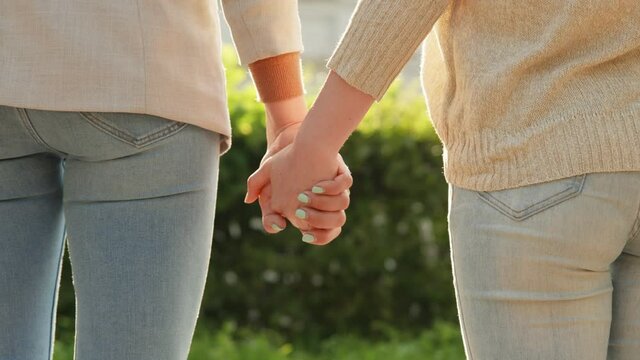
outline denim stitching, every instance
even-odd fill
[[[32,138],[39,144],[44,147],[51,152],[57,155],[62,158],[66,158],[67,154],[54,148],[45,142],[35,129],[26,111],[26,109],[22,108],[16,108],[20,119]]]
[[[520,210],[513,209],[508,205],[498,199],[488,192],[477,192],[478,196],[501,213],[515,220],[523,220],[549,208],[562,202],[578,195],[581,191],[584,185],[586,174],[584,174],[574,177],[573,182],[570,187],[562,191],[552,195],[531,205],[524,209]],[[526,212],[533,208],[534,208],[531,212],[527,214]],[[580,176],[581,180],[577,180]],[[536,209],[535,209],[536,206],[540,206]]]
[[[535,203],[521,210],[517,210],[510,207],[510,206],[503,202],[499,199],[491,194],[487,194],[490,198],[503,205],[511,210],[516,213],[520,213],[524,212],[541,204],[551,199],[558,198],[556,197],[561,197],[566,193],[573,191],[575,191],[574,185],[572,183],[571,187],[570,187],[550,196]]]
[[[135,136],[110,124],[93,113],[87,112],[82,112],[79,114],[89,121],[89,123],[113,136],[118,139],[129,144],[137,147],[141,147],[162,139],[171,135],[186,127],[189,123],[180,122],[176,122],[166,127],[147,134],[140,137]]]
[[[494,205],[496,208],[501,210],[504,214],[509,216],[516,220],[523,219],[538,213],[571,197],[571,195],[576,194],[575,190],[570,188],[563,191],[536,203],[522,210],[516,210],[507,205],[490,195],[489,198],[481,198]],[[539,206],[536,209],[535,206]],[[527,211],[531,209],[528,213]]]
[[[532,207],[533,207],[550,199],[561,195],[565,192],[566,192],[578,190],[581,188],[575,189],[575,187],[578,182],[578,181],[575,176],[571,181],[572,181],[572,183],[570,187],[555,194],[549,197],[531,205],[528,207],[522,210],[516,210],[512,209],[506,204],[495,197],[491,194],[487,192],[483,192],[496,201],[505,206],[509,208],[515,212],[523,212],[527,210]],[[584,178],[584,175],[581,176]]]
[[[90,120],[98,122],[100,125],[105,127],[105,130],[111,131],[121,136],[129,138],[133,141],[137,141],[144,140],[150,137],[154,136],[158,133],[164,131],[168,129],[172,129],[178,126],[184,125],[185,123],[178,122],[171,120],[170,121],[174,123],[166,126],[166,127],[159,130],[153,130],[146,134],[139,136],[137,136],[125,130],[119,128],[109,123],[110,122],[97,114],[92,112],[82,112],[81,115],[86,118]]]

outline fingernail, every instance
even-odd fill
[[[350,191],[348,188],[346,191],[347,195],[350,195]]]
[[[307,204],[309,202],[309,198],[306,194],[302,193],[300,193],[297,198],[300,202]]]
[[[302,209],[297,209],[295,212],[295,216],[301,219],[306,219],[307,215],[305,211]]]
[[[321,187],[317,186],[313,186],[312,188],[312,192],[318,194],[324,193],[324,189]]]
[[[278,231],[278,232],[283,230],[284,229],[280,227],[276,224],[272,224],[271,226],[273,230]]]
[[[303,234],[302,241],[303,241],[307,243],[311,243],[315,241],[315,237],[313,235],[309,234]]]

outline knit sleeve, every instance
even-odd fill
[[[258,60],[283,54],[303,51],[301,32],[301,27],[298,10],[298,0],[222,0],[222,6],[225,18],[230,28],[234,43],[241,65],[247,65]]]
[[[430,31],[437,20],[444,12],[450,0],[360,0],[352,16],[348,27],[334,52],[327,63],[327,67],[335,72],[351,85],[379,100]]]

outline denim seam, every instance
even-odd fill
[[[636,215],[636,219],[629,234],[628,241],[633,241],[640,233],[640,207],[639,205]]]
[[[473,360],[473,357],[471,349],[471,345],[468,338],[467,333],[467,327],[464,319],[462,301],[462,294],[458,285],[457,273],[454,266],[455,260],[455,254],[454,250],[453,241],[451,241],[450,252],[451,250],[451,261],[452,275],[453,277],[455,290],[458,295],[457,301],[459,302],[459,315],[461,326],[461,336],[463,336],[465,341],[467,345],[468,354],[469,358],[466,360]],[[455,191],[455,186],[452,187],[451,202],[452,204],[454,201]]]
[[[20,119],[32,138],[39,144],[48,150],[54,153],[63,158],[64,158],[68,155],[61,151],[56,149],[45,142],[43,138],[38,134],[29,117],[26,111],[26,109],[22,108],[16,108]]]
[[[581,188],[576,189],[575,186],[578,182],[579,181],[575,179],[579,176],[576,176],[571,180],[572,182],[570,187],[566,189],[552,195],[545,199],[541,200],[538,202],[533,204],[526,208],[521,210],[517,210],[513,209],[509,206],[492,195],[489,192],[485,191],[481,192],[485,194],[486,194],[497,202],[509,208],[515,212],[523,212],[529,209],[530,208],[535,206],[546,201],[551,198],[563,195],[564,192],[569,192],[573,190],[578,190]],[[584,178],[584,174],[582,175],[578,175]]]
[[[477,192],[478,196],[497,210],[507,216],[515,220],[523,220],[562,202],[578,195],[582,190],[586,176],[586,173],[575,177],[570,187],[535,203],[522,210],[515,210],[486,191]],[[581,180],[577,180],[578,176],[582,178]],[[528,214],[526,212],[533,208]]]
[[[65,222],[63,233],[63,237],[62,242],[59,253],[57,271],[55,283],[54,292],[52,298],[52,302],[50,320],[49,348],[49,360],[53,359],[53,354],[55,339],[55,319],[57,303],[58,296],[59,292],[60,280],[62,264],[62,260],[64,253],[66,233],[66,229],[67,227]]]
[[[176,133],[180,130],[186,127],[189,123],[180,122],[176,122],[158,130],[151,132],[140,137],[137,137],[129,133],[110,124],[95,114],[90,112],[80,112],[80,115],[86,119],[95,127],[111,135],[117,139],[137,147],[142,147],[165,138]]]

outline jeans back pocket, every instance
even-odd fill
[[[484,201],[499,212],[516,221],[521,221],[561,203],[580,194],[582,191],[587,174],[578,175],[509,189],[490,191],[476,191],[477,195]]]
[[[119,140],[138,148],[141,148],[166,138],[174,134],[190,124],[148,114],[119,112],[80,112],[81,117],[86,121],[103,132]]]

